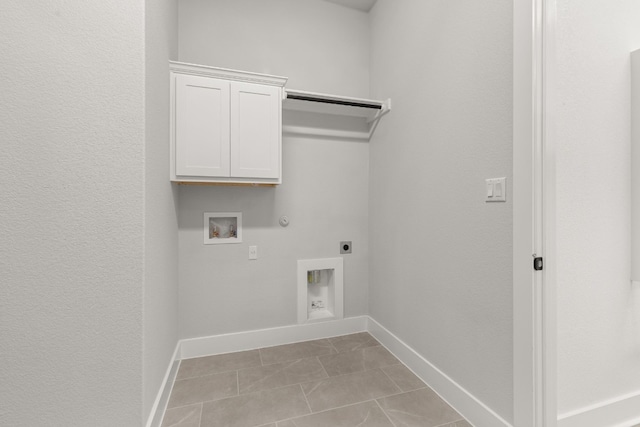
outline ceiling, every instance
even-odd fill
[[[344,6],[350,8],[358,10],[365,12],[369,12],[376,2],[378,0],[324,0],[326,1]]]

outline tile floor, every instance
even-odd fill
[[[411,427],[471,427],[469,423],[439,397],[367,332],[357,334],[227,354],[182,360],[161,427]]]

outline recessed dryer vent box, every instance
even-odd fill
[[[338,319],[343,319],[343,258],[329,258],[327,259],[298,260],[298,271],[297,275],[298,285],[298,323],[305,323]]]

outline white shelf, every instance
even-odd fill
[[[286,89],[283,104],[283,109],[293,111],[353,118],[355,130],[316,128],[310,128],[290,124],[283,126],[283,133],[353,139],[370,140],[381,117],[388,113],[391,109],[391,99],[384,101],[341,96],[337,95]],[[361,130],[364,126],[365,131]]]

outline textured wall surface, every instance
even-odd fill
[[[285,175],[282,185],[275,188],[198,187],[188,186],[180,188],[180,323],[182,338],[194,337],[288,325],[297,323],[296,299],[297,293],[296,272],[298,259],[338,257],[340,240],[352,240],[354,253],[344,258],[344,279],[345,317],[367,314],[367,215],[368,151],[365,143],[308,140],[288,138],[283,146]],[[203,212],[221,212],[238,211],[243,212],[243,244],[203,245]],[[248,261],[248,245],[258,245],[258,260]],[[289,216],[290,224],[286,229],[278,226],[278,217],[284,214]]]
[[[362,97],[369,97],[369,35],[368,14],[326,2],[315,0],[181,0],[179,18],[179,55],[181,61],[290,77],[287,88]]]
[[[178,340],[178,273],[177,190],[170,182],[168,176],[169,154],[169,78],[168,59],[177,59],[177,0],[146,0],[145,23],[145,112],[146,116],[145,131],[145,233],[144,298],[144,350],[143,417],[147,418],[167,369]]]
[[[361,142],[285,137],[283,143],[283,184],[276,188],[180,187],[179,215],[180,263],[180,329],[182,338],[202,336],[285,325],[296,324],[296,260],[339,256],[339,241],[353,240],[354,253],[345,257],[345,316],[367,314],[368,270],[368,167],[369,145]],[[267,2],[260,0],[182,0],[179,5],[179,55],[181,61],[279,74],[290,77],[290,88],[366,97],[368,93],[369,34],[366,14],[326,2],[311,0],[278,0]],[[243,243],[232,245],[203,245],[203,212],[241,211],[243,215]],[[257,245],[259,260],[248,261],[248,245]],[[288,215],[291,223],[287,229],[278,225],[279,215]],[[284,121],[296,123],[292,115],[285,113]]]
[[[372,97],[392,97],[394,111],[383,119],[371,143],[370,206],[371,274],[370,313],[373,317],[506,420],[512,420],[512,208],[509,189],[506,203],[485,203],[485,178],[506,176],[510,188],[512,165],[512,2],[507,0],[475,1],[379,0],[372,11]]]
[[[630,51],[640,48],[640,2],[633,0],[610,2],[602,0],[558,0],[557,73],[557,142],[557,263],[558,327],[558,409],[561,414],[640,390],[640,288],[630,284],[630,161]]]
[[[4,0],[0,17],[0,73],[2,153],[0,160],[0,294],[0,322],[2,347],[0,369],[0,426],[137,426],[141,424],[142,296],[143,258],[144,19],[142,2],[112,0],[97,2],[29,2]]]

